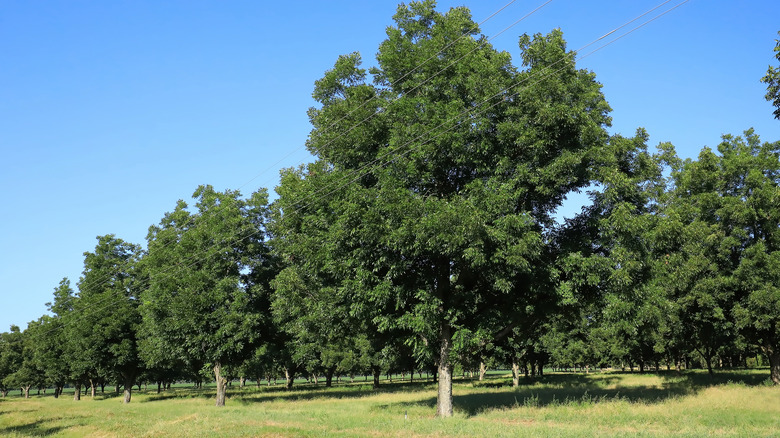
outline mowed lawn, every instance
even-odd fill
[[[387,383],[378,391],[363,383],[336,385],[332,388],[302,386],[289,392],[280,387],[231,387],[226,408],[213,407],[214,388],[198,390],[180,386],[162,393],[134,392],[132,404],[122,405],[120,397],[108,393],[74,402],[71,393],[57,400],[50,395],[22,399],[16,390],[0,402],[0,437],[46,436],[101,437],[152,436],[399,436],[518,436],[581,437],[604,436],[780,436],[780,388],[767,385],[768,370],[718,372],[713,380],[701,372],[647,374],[610,372],[585,374],[549,373],[543,378],[525,381],[519,388],[510,388],[508,375],[494,374],[484,381],[464,380],[455,382],[455,417],[450,419],[435,418],[435,384],[419,382]]]

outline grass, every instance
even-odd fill
[[[154,391],[134,393],[132,404],[123,405],[120,397],[108,393],[76,402],[70,397],[35,396],[26,400],[15,394],[0,400],[0,437],[47,436],[99,437],[212,436],[399,436],[543,436],[586,437],[601,436],[780,436],[780,389],[766,384],[767,370],[718,372],[713,380],[701,372],[645,374],[631,373],[549,374],[542,378],[525,381],[517,388],[512,388],[507,374],[492,374],[483,382],[468,380],[456,381],[454,388],[455,417],[450,419],[434,418],[436,389],[430,382],[396,382],[375,390],[363,382],[336,385],[332,388],[306,386],[287,391],[280,387],[231,387],[226,408],[213,407],[214,388],[209,386],[199,390],[180,386],[158,395]]]

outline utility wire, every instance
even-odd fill
[[[431,56],[401,76],[400,81],[413,73],[463,38],[479,29],[479,27],[496,16],[518,0],[511,0],[482,21],[463,33],[456,39],[447,44],[435,54]],[[238,187],[239,189],[249,184],[260,176],[272,169],[289,157],[306,146],[302,145],[294,149],[270,166],[265,169],[245,183]],[[335,126],[340,122],[353,114],[371,101],[377,97],[375,96],[365,102],[337,120],[324,129],[329,129]],[[271,181],[269,179],[264,185]],[[549,0],[548,3],[553,0]]]
[[[459,37],[445,45],[444,47],[404,74],[400,79],[405,78],[413,73],[462,39],[476,31],[484,24],[496,16],[518,0],[511,0],[486,18],[461,34]],[[256,176],[240,186],[237,190],[239,190],[250,183],[258,177],[274,167],[293,154],[299,151],[304,146],[300,146],[289,153]],[[360,106],[338,120],[335,121],[325,129],[331,128],[364,106],[368,104],[371,100],[376,99],[376,95],[361,104]],[[191,214],[188,218],[188,222],[184,226],[185,229],[193,224],[197,218],[198,214]],[[199,254],[193,254],[183,261],[192,260],[194,262],[186,267],[190,267],[196,263]],[[98,284],[92,287],[97,287],[108,284],[111,278],[106,278],[102,281],[98,280]],[[543,6],[553,1],[549,0],[522,18],[525,18],[535,12]],[[103,301],[107,301],[113,298],[112,296],[106,296]],[[491,38],[492,39],[509,29],[507,28]],[[433,76],[436,76],[450,66],[444,68]],[[358,125],[364,123],[368,118],[358,123]],[[514,22],[513,26],[523,19]],[[96,302],[95,305],[100,305],[102,302]],[[424,83],[433,78],[432,77],[427,79]],[[353,130],[354,126],[349,131]],[[171,244],[176,244],[176,241]],[[418,87],[422,86],[421,83]]]
[[[452,119],[447,120],[428,130],[411,140],[388,150],[382,155],[345,175],[341,176],[342,180],[356,174],[358,175],[333,190],[327,192],[324,196],[329,196],[344,187],[356,181],[370,172],[378,162],[430,134],[434,131],[470,113],[473,109],[466,109]],[[592,51],[578,58],[580,60],[587,57],[668,13],[689,1],[685,0],[672,8],[658,15]],[[671,1],[667,0],[638,16],[574,51],[576,53],[592,45],[643,17]],[[478,108],[493,98],[498,97],[533,78],[529,76],[507,88],[502,90],[479,103]],[[328,185],[303,198],[304,201],[328,190]],[[564,61],[565,57],[546,67],[541,73]],[[562,68],[545,75],[541,80],[563,69]],[[453,129],[454,126],[438,134],[435,138]],[[474,115],[484,112],[501,102],[499,102]],[[383,164],[379,164],[376,168],[389,164],[389,160]],[[431,140],[418,144],[417,148],[427,143]],[[301,209],[309,206],[311,202],[300,207]],[[367,169],[366,173],[360,173]]]
[[[437,134],[433,137],[408,149],[400,155],[402,157],[419,147],[455,128],[463,116],[471,114],[473,110],[466,110],[409,141],[397,147],[390,150],[380,157],[361,167],[352,172],[355,177],[323,195],[328,196],[343,188],[369,173],[371,169],[364,173],[359,173],[371,167],[377,169],[389,164],[399,156],[395,156],[388,160],[381,163],[377,166],[372,166],[391,154],[402,149],[438,129],[450,123],[455,123],[447,129]],[[659,14],[580,57],[576,60],[581,60],[595,53],[689,2],[691,0],[686,0]],[[671,1],[667,0],[660,4],[594,40],[578,49],[575,53],[596,43],[657,9]],[[492,99],[500,96],[533,78],[530,76],[502,90],[481,102],[478,107],[487,103]],[[565,66],[541,76],[536,82],[529,85],[533,85],[562,70],[567,67]],[[479,115],[503,102],[503,99],[493,104],[471,115]],[[258,234],[255,232],[236,240],[232,244],[239,243]],[[205,259],[204,257],[200,257],[183,268],[188,268]],[[546,71],[567,58],[563,57],[545,68]],[[63,323],[44,333],[44,335],[64,327]],[[111,304],[111,303],[98,309],[97,313],[107,310]],[[313,203],[309,203],[295,208],[299,210],[305,209]],[[303,199],[304,200],[320,193],[321,190]],[[171,269],[182,267],[183,265],[179,264]],[[510,97],[517,96],[518,92],[513,93]],[[113,296],[107,296],[106,300],[113,298]],[[218,248],[216,254],[223,248]],[[192,258],[199,255],[194,254]]]

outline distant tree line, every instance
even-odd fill
[[[769,364],[771,381],[780,384],[780,142],[765,143],[751,129],[738,137],[726,135],[716,149],[703,148],[697,159],[680,160],[671,144],[660,144],[654,154],[647,149],[648,134],[640,127],[632,138],[608,134],[610,108],[593,73],[577,68],[560,31],[519,38],[521,68],[515,67],[508,53],[494,50],[462,7],[440,14],[431,0],[401,5],[377,54],[377,67],[365,71],[358,53],[341,56],[315,85],[308,150],[317,158],[312,163],[283,171],[274,203],[263,188],[245,198],[237,191],[198,187],[191,205],[181,200],[148,232],[146,249],[111,235],[99,236],[95,251],[84,253],[84,268],[75,288],[66,277],[56,288],[46,316],[0,335],[0,391],[52,388],[57,398],[66,384],[76,387],[75,398],[112,383],[129,403],[134,385],[156,382],[158,391],[175,381],[217,382],[216,405],[224,405],[227,382],[236,379],[270,380],[283,376],[289,389],[298,375],[331,387],[334,377],[370,376],[377,387],[382,373],[432,372],[439,384],[437,415],[452,415],[452,378],[457,371],[484,374],[488,366],[512,369],[514,386],[523,375],[542,375],[544,367],[637,369],[742,367]],[[591,200],[578,215],[561,223],[555,217],[568,194],[586,190]],[[777,71],[769,67],[767,99],[777,102]]]

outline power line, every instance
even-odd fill
[[[346,183],[339,186],[335,189],[327,192],[324,196],[329,196],[344,187],[356,181],[367,174],[374,168],[378,168],[389,163],[393,160],[389,160],[374,167],[373,165],[379,162],[383,159],[421,139],[436,130],[453,122],[453,120],[468,114],[473,110],[466,109],[453,118],[445,121],[434,127],[429,129],[422,134],[407,142],[387,151],[381,156],[352,171],[352,175],[359,174]],[[689,0],[684,1],[610,41],[585,55],[579,57],[580,60],[587,57],[657,19],[688,2]],[[671,1],[667,0],[638,16],[574,51],[574,53],[578,52],[592,45],[652,12]],[[527,77],[521,81],[507,88],[500,91],[477,105],[477,107],[482,106],[491,99],[501,96],[506,92],[531,79],[531,77]],[[326,190],[329,186],[325,186],[312,194],[304,198],[304,200],[313,197]],[[566,59],[562,58],[545,68],[547,70]],[[558,69],[544,76],[540,80],[561,70],[562,69]],[[443,134],[454,128],[454,125],[436,136]],[[501,102],[497,103],[476,114],[483,112]],[[349,174],[340,177],[343,178],[350,178]],[[299,207],[301,208],[308,207],[311,203]],[[423,142],[416,146],[419,147],[427,142]],[[366,169],[370,169],[364,173],[359,173]]]
[[[460,36],[446,45],[436,53],[432,55],[416,66],[402,75],[398,80],[402,80],[413,73],[466,36],[476,31],[482,25],[493,18],[518,0],[512,0],[494,12],[482,21],[461,34]],[[274,168],[290,156],[304,148],[304,144],[294,149],[273,164],[239,187],[239,189],[249,184],[261,175]],[[359,106],[326,127],[325,130],[330,129],[375,99],[376,95],[365,101]],[[357,126],[365,122],[373,116],[368,117],[354,125],[354,126],[331,141],[335,141],[342,136],[350,132]],[[520,21],[540,9],[553,0],[549,0],[513,24],[511,27],[515,25]],[[493,37],[493,39],[508,29],[508,28]],[[265,185],[272,180],[268,180],[263,184]],[[438,72],[435,76],[442,72]]]
[[[518,0],[511,0],[500,8],[487,17],[464,32],[455,40],[451,41],[438,51],[404,74],[401,79],[405,78],[413,73],[465,37],[477,31],[479,27],[493,18],[517,1]],[[240,186],[237,190],[239,190],[261,175],[277,165],[294,153],[300,150],[304,146],[300,146],[289,153],[281,159],[245,183]],[[335,121],[325,129],[330,129],[344,119],[367,104],[377,96],[374,96],[340,119]],[[548,0],[546,2],[514,23],[511,27],[552,1]],[[188,219],[189,223],[184,226],[185,228],[193,224],[198,215],[189,215]],[[111,278],[106,278],[102,281],[98,279],[96,287],[107,284]],[[197,260],[198,254],[193,254],[184,261],[193,260],[193,265]],[[354,127],[367,121],[369,119],[365,119],[346,132],[351,131]],[[493,37],[494,38],[510,28],[506,28],[498,34]],[[450,66],[444,68],[433,76],[436,76]],[[105,301],[112,299],[111,295],[104,298]],[[94,304],[100,305],[101,301]],[[432,78],[426,79],[426,82]],[[189,268],[192,264],[187,266]]]
[[[436,130],[451,123],[455,123],[447,129],[437,134],[433,137],[408,149],[399,156],[403,156],[433,139],[455,128],[459,122],[455,121],[466,115],[472,114],[472,109],[461,112],[456,116],[441,123],[435,127],[428,130],[419,136],[399,146],[388,151],[383,155],[353,171],[351,175],[357,175],[352,179],[323,195],[328,196],[354,182],[372,170],[369,167],[377,169],[390,163],[398,157],[393,157],[387,161],[381,162],[381,160],[421,139]],[[582,56],[576,59],[581,60],[593,54],[630,34],[678,8],[691,0],[686,0],[659,14]],[[670,2],[672,0],[666,0],[660,4],[583,46],[574,53],[592,45],[632,23],[655,10]],[[504,89],[484,100],[477,107],[487,104],[492,98],[503,96],[511,90],[533,78],[534,77],[530,76]],[[185,266],[178,265],[170,269],[191,267],[196,263],[205,259],[204,254],[192,254],[193,262]],[[565,66],[541,76],[538,80],[529,86],[534,84],[564,69]],[[484,112],[501,103],[501,100],[473,114],[474,115]],[[252,233],[231,243],[235,244],[256,235],[258,233]],[[563,57],[544,69],[547,70],[566,59],[566,57]],[[107,305],[99,308],[97,313],[109,309],[111,302]],[[48,334],[56,329],[63,328],[65,324],[51,328],[53,329],[43,334]],[[300,206],[295,208],[301,210],[312,204],[310,203]],[[304,198],[304,200],[320,193],[321,190],[311,195]],[[113,296],[106,296],[106,300],[113,298]],[[364,169],[370,169],[366,172],[361,174]],[[511,96],[516,96],[518,92],[514,92]],[[329,188],[326,185],[323,190]],[[332,183],[331,187],[337,185]],[[378,166],[373,165],[379,162]],[[217,248],[217,253],[218,251],[222,248]]]

